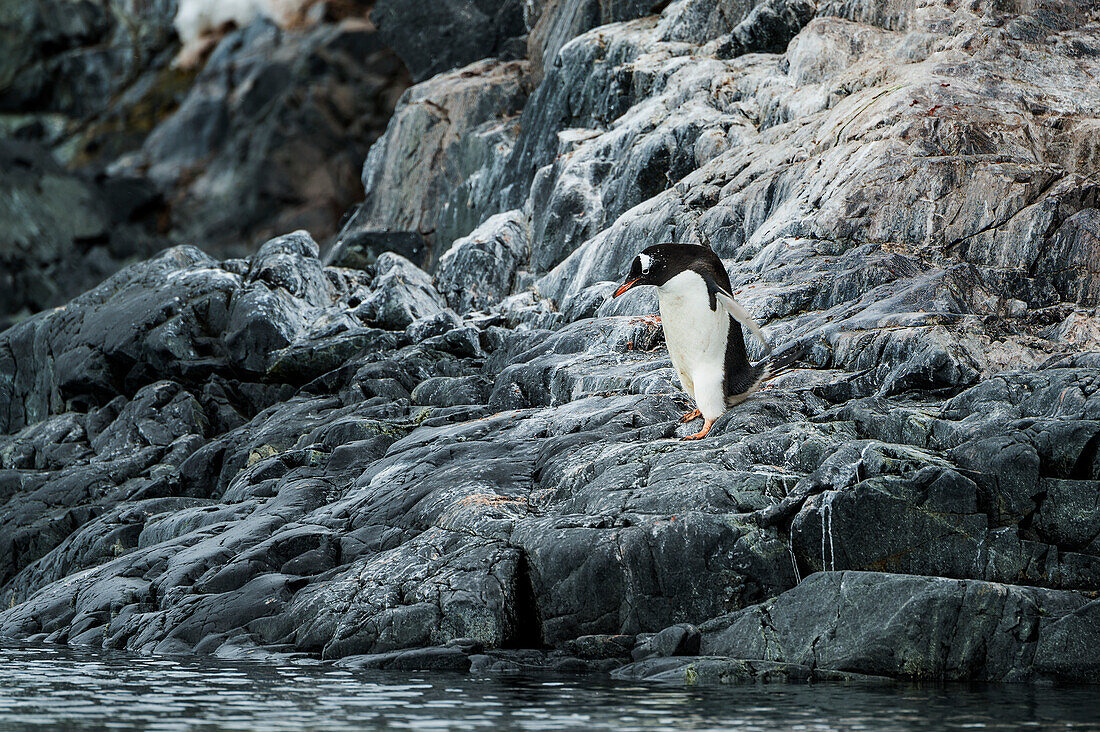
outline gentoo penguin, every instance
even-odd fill
[[[683,388],[696,403],[697,409],[683,416],[682,424],[702,416],[705,422],[699,432],[683,439],[701,439],[707,435],[716,419],[728,408],[744,400],[774,373],[770,361],[749,364],[741,324],[747,326],[765,345],[766,353],[771,351],[760,329],[745,310],[732,297],[730,279],[719,257],[708,247],[686,244],[667,243],[649,247],[636,256],[626,280],[613,294],[616,298],[635,286],[656,285],[667,348]]]

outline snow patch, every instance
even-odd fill
[[[259,17],[267,17],[280,26],[288,24],[311,0],[180,0],[174,24],[178,35],[185,48],[195,43],[209,32],[216,31],[228,23],[233,23],[240,28],[246,26]]]

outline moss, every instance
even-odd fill
[[[689,664],[684,670],[684,679],[686,684],[690,685],[694,685],[698,683],[698,672],[697,672],[694,664]]]
[[[276,455],[279,451],[273,446],[269,444],[264,444],[250,451],[245,467],[249,467],[263,459]]]

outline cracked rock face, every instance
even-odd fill
[[[218,260],[186,246],[134,265],[65,305],[0,333],[0,635],[153,652],[313,654],[354,668],[609,671],[622,678],[698,681],[949,679],[1086,682],[1100,670],[1096,592],[1100,589],[1100,335],[1093,268],[1100,183],[1094,122],[1100,111],[1100,17],[1088,3],[994,4],[677,0],[658,10],[608,2],[607,25],[573,28],[568,2],[534,3],[527,42],[547,50],[539,62],[480,59],[411,87],[363,169],[367,198],[325,258],[304,231],[273,238],[247,259]],[[705,441],[682,443],[677,419],[692,406],[678,389],[649,292],[606,300],[638,249],[666,240],[710,243],[726,263],[737,295],[777,347],[801,340],[804,361],[719,419]]]

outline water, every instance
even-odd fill
[[[472,678],[458,675],[349,672],[327,666],[238,664],[188,657],[143,657],[55,648],[0,648],[0,729],[237,730],[340,730],[363,729],[422,730],[789,730],[864,730],[1083,729],[1100,730],[1100,687],[1067,689],[1026,686],[970,685],[867,687],[820,684],[701,688],[615,683],[583,677],[535,678]]]

